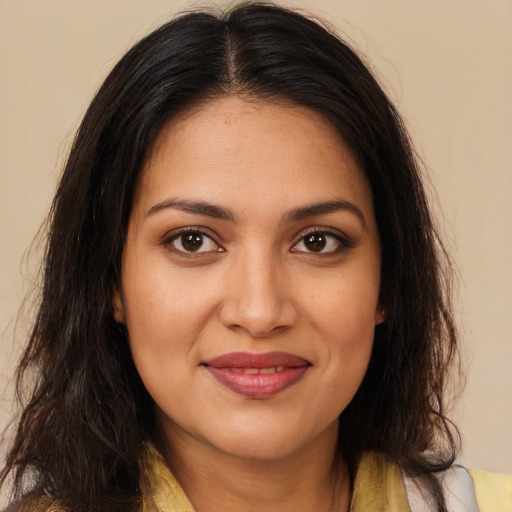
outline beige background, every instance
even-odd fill
[[[285,4],[298,6],[320,14],[348,36],[361,51],[366,54],[404,116],[437,191],[437,201],[441,206],[440,223],[460,273],[461,282],[457,307],[469,382],[455,413],[465,440],[462,462],[491,471],[512,472],[512,200],[512,2],[508,0],[299,0]],[[0,335],[0,387],[8,389],[0,403],[0,424],[5,424],[11,412],[8,385],[27,325],[21,320],[15,340],[14,321],[25,290],[31,285],[35,267],[20,263],[50,203],[61,166],[79,120],[97,87],[115,62],[130,45],[184,6],[194,6],[197,2],[150,0],[0,0]]]

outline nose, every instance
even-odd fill
[[[219,308],[219,316],[223,325],[231,330],[243,331],[255,338],[267,338],[295,325],[299,317],[296,305],[293,300],[292,283],[288,282],[288,272],[284,271],[270,254],[266,257],[242,258],[230,268],[230,285],[227,293]]]

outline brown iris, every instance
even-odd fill
[[[304,243],[305,247],[312,252],[318,252],[322,251],[325,247],[327,242],[325,234],[321,233],[313,233],[304,238]]]
[[[182,245],[185,250],[193,252],[199,250],[203,244],[203,236],[198,233],[190,233],[182,236]]]

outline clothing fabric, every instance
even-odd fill
[[[461,466],[455,465],[443,472],[436,474],[436,477],[443,487],[445,491],[446,506],[450,512],[479,512],[478,502],[476,497],[474,483],[470,474],[467,469]],[[406,489],[408,501],[412,512],[430,512],[436,508],[432,497],[425,492],[420,483],[414,478],[408,476],[404,476],[404,482]]]
[[[350,512],[435,512],[435,507],[415,479],[408,477],[404,477],[398,466],[383,455],[373,452],[363,454],[356,473]],[[512,512],[512,476],[462,468],[458,466],[440,475],[446,488],[447,502],[450,512]],[[196,512],[185,493],[165,462],[162,456],[153,445],[147,444],[144,458],[145,485],[147,490],[142,506],[142,512]],[[36,500],[23,500],[12,505],[4,512],[62,512],[64,508],[47,496]]]
[[[413,512],[434,511],[427,497],[423,503],[419,497],[424,496],[419,488],[419,493],[411,490],[416,484],[413,479],[404,478],[398,466],[383,455],[373,452],[368,452],[363,454],[356,473],[350,512]],[[512,512],[512,475],[503,475],[473,470],[467,470],[459,466],[441,477],[446,479],[448,506],[454,511],[474,512],[466,503],[470,503],[476,498],[478,512]],[[194,509],[180,485],[169,469],[160,453],[152,445],[148,445],[145,458],[146,472],[151,490],[145,499],[143,505],[143,512],[194,512]]]

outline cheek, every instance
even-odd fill
[[[318,367],[325,369],[320,378],[323,384],[318,387],[324,391],[320,398],[322,404],[321,408],[327,411],[334,411],[337,416],[347,407],[359,388],[365,376],[372,353],[374,338],[374,326],[371,315],[365,312],[359,315],[352,311],[346,314],[339,314],[329,322],[325,323],[316,330],[324,342],[325,351]]]
[[[379,274],[377,273],[373,276],[367,272],[361,273],[355,271],[345,273],[341,272],[330,276],[322,283],[305,283],[306,290],[314,290],[313,293],[304,293],[303,308],[310,311],[310,315],[315,328],[319,331],[327,333],[329,340],[338,336],[349,339],[356,343],[358,339],[366,339],[373,336],[379,297]]]
[[[133,356],[136,364],[152,364],[159,365],[182,361],[184,356],[191,357],[195,340],[208,321],[216,303],[212,291],[200,285],[197,279],[192,276],[170,271],[168,265],[160,265],[151,261],[144,265],[140,264],[126,267],[125,274],[132,278],[123,284],[123,300],[126,324]]]
[[[197,340],[206,323],[214,306],[213,298],[200,287],[194,286],[191,282],[165,272],[160,272],[153,266],[150,271],[125,274],[136,277],[126,284],[123,290],[124,294],[125,317],[132,357],[138,372],[147,390],[159,406],[169,411],[179,410],[185,406],[193,389],[191,377],[198,363],[197,350]],[[189,390],[189,395],[182,395],[185,390]]]
[[[377,306],[379,293],[379,285],[378,276],[374,279],[347,278],[341,275],[338,279],[331,279],[321,294],[317,293],[309,301],[310,320],[318,345],[325,347],[321,355],[322,361],[327,369],[326,378],[337,381],[342,386],[355,387],[354,392],[359,385],[366,371],[372,351],[375,327],[375,314]]]

